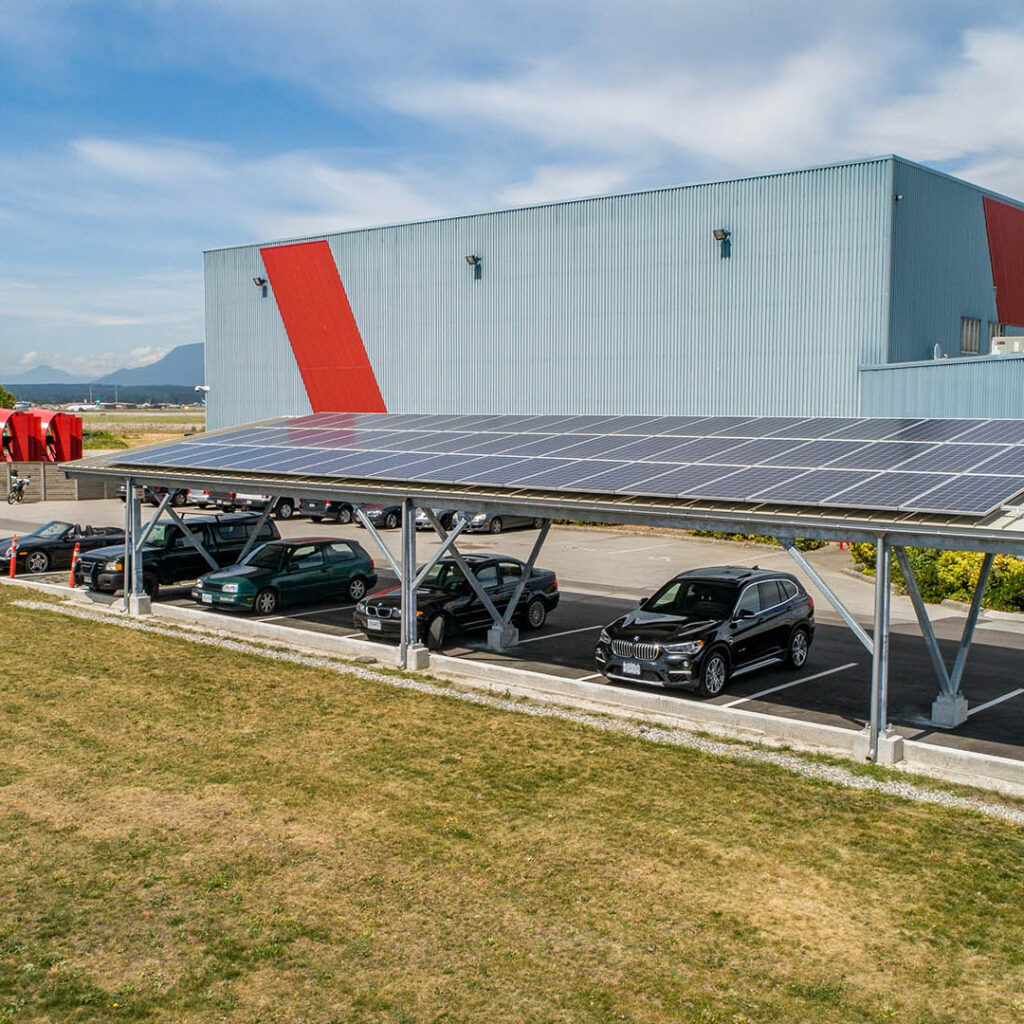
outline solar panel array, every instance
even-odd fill
[[[1024,491],[1024,420],[585,416],[514,416],[326,413],[189,439],[133,455],[129,451],[113,460],[119,466],[245,472],[579,492],[894,511],[987,515]]]

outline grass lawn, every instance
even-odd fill
[[[0,590],[0,1021],[477,1022],[526,1021],[747,1022],[1011,1022],[1024,1018],[1024,832],[1006,823],[801,779],[776,769],[706,756],[561,721],[512,714],[337,674],[15,607],[24,591]]]

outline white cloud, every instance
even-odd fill
[[[622,165],[579,166],[572,164],[544,164],[537,167],[529,179],[500,188],[494,197],[500,205],[519,206],[604,194],[614,191],[624,186],[631,176],[632,169]]]

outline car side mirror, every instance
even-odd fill
[[[286,568],[286,573],[293,573],[298,571],[299,567],[296,563],[290,562]]]
[[[645,596],[638,599],[637,603],[638,607],[644,605],[649,598]]]

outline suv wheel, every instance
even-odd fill
[[[170,504],[175,507],[178,508],[185,506],[188,501],[188,491],[184,489],[179,489],[174,492],[171,499]]]
[[[355,602],[359,601],[366,595],[367,589],[367,582],[365,578],[361,576],[355,576],[349,582],[347,590],[348,598]]]
[[[282,499],[277,503],[274,514],[277,519],[288,520],[294,515],[294,505],[290,499]]]
[[[527,605],[524,618],[525,625],[530,629],[538,629],[542,627],[546,621],[547,609],[545,601],[539,597],[534,597]]]
[[[253,609],[256,613],[263,615],[270,615],[277,611],[279,600],[277,594],[274,590],[268,588],[260,591],[254,600]]]
[[[392,512],[387,515],[384,526],[390,530],[396,529],[399,525],[399,517],[397,513]]]
[[[705,659],[701,669],[698,691],[702,696],[711,697],[718,695],[724,688],[728,680],[729,672],[728,662],[724,653],[719,649],[712,649]]]
[[[337,515],[337,521],[339,524],[346,525],[352,522],[353,516],[352,509],[346,505],[340,508]]]
[[[500,534],[503,528],[503,524],[500,517],[493,517],[490,523],[489,530],[491,534]]]
[[[808,658],[810,642],[808,631],[803,627],[796,627],[791,636],[786,660],[789,667],[796,669],[803,667]]]

